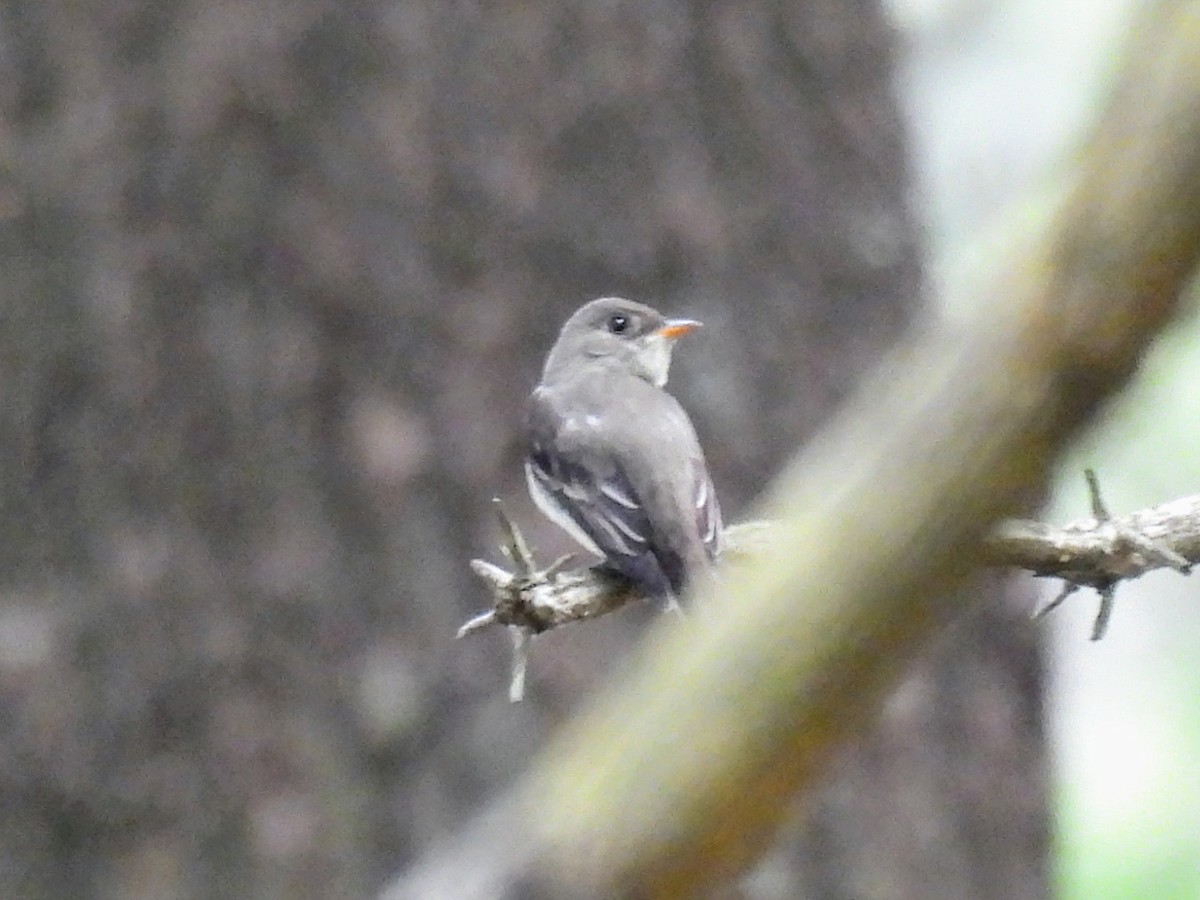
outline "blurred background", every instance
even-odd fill
[[[695,418],[731,521],[928,304],[943,269],[1024,189],[1046,178],[1093,107],[1129,10],[1115,3],[949,2],[516,2],[272,0],[257,2],[11,2],[0,10],[0,429],[7,450],[0,459],[0,897],[32,898],[369,898],[391,875],[449,835],[516,776],[552,732],[622,660],[653,610],[633,610],[550,635],[535,646],[527,703],[507,704],[507,639],[498,633],[455,644],[454,629],[486,601],[464,564],[497,546],[489,499],[502,496],[547,560],[568,546],[524,499],[517,435],[521,403],[563,318],[597,294],[626,294],[708,324],[677,352],[672,385]],[[871,733],[847,749],[824,789],[735,890],[747,898],[903,898],[1196,897],[1198,777],[1183,765],[1199,742],[1189,709],[1188,581],[1163,577],[1122,595],[1108,640],[1088,644],[1088,601],[1078,597],[1048,626],[1028,622],[1035,587],[988,578],[963,593],[963,615],[911,670]],[[1098,468],[1117,511],[1189,493],[1186,431],[1189,351],[1181,332],[1081,456]],[[1054,518],[1082,516],[1081,462],[1067,467]]]
[[[1047,621],[1050,643],[1049,718],[1054,764],[1056,882],[1061,896],[1071,898],[1200,898],[1200,774],[1191,763],[1200,750],[1200,720],[1194,698],[1200,695],[1200,620],[1195,616],[1200,590],[1196,580],[1157,573],[1121,588],[1113,624],[1103,642],[1088,642],[1097,599],[1090,591],[1076,594]],[[907,39],[900,77],[933,255],[938,261],[934,278],[951,283],[1029,215],[1037,197],[1059,180],[1119,65],[1123,39],[1144,5],[1131,0],[960,2],[956,0],[892,0],[890,6]],[[1107,504],[1119,514],[1195,493],[1200,482],[1200,459],[1193,451],[1200,397],[1200,318],[1194,298],[1191,313],[1160,341],[1136,381],[1062,464],[1046,520],[1063,523],[1089,515],[1083,468],[1097,468]],[[1058,593],[1057,583],[1041,586],[1043,603]],[[969,309],[948,308],[946,315],[970,315]]]

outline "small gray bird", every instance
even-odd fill
[[[674,602],[696,578],[707,576],[721,537],[721,516],[716,496],[693,425],[680,404],[665,389],[674,341],[702,324],[691,319],[668,319],[646,305],[619,298],[601,298],[585,304],[568,319],[547,358],[541,381],[528,400],[526,478],[531,495],[543,513],[611,567],[637,584],[645,595]]]

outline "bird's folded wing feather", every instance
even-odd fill
[[[589,441],[572,439],[571,429],[586,427],[556,414],[535,398],[530,407],[527,470],[531,484],[541,489],[576,526],[585,533],[605,556],[639,558],[651,550],[652,525],[629,479],[617,459]]]
[[[640,556],[649,550],[650,524],[643,509],[632,493],[628,481],[618,468],[602,476],[566,455],[544,447],[536,447],[531,450],[527,462],[529,476],[592,541],[607,556]]]
[[[722,532],[722,518],[716,494],[704,460],[700,457],[692,460],[697,531],[701,538],[710,559],[715,558],[719,552]]]

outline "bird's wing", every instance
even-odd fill
[[[529,440],[526,473],[533,498],[553,520],[591,549],[616,562],[623,558],[634,561],[651,551],[651,524],[638,496],[618,459],[606,449],[603,443],[590,439],[587,418],[564,416],[552,407],[547,399],[536,391],[530,401],[528,422]]]
[[[697,531],[711,560],[720,551],[723,524],[721,513],[715,490],[705,462],[702,457],[692,458],[692,467],[694,486],[693,492],[696,517]]]

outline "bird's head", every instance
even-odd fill
[[[702,325],[696,320],[667,318],[650,306],[620,298],[601,298],[585,304],[567,320],[546,362],[545,374],[551,375],[569,366],[586,365],[593,362],[618,367],[661,387],[667,382],[672,350],[676,339]]]

